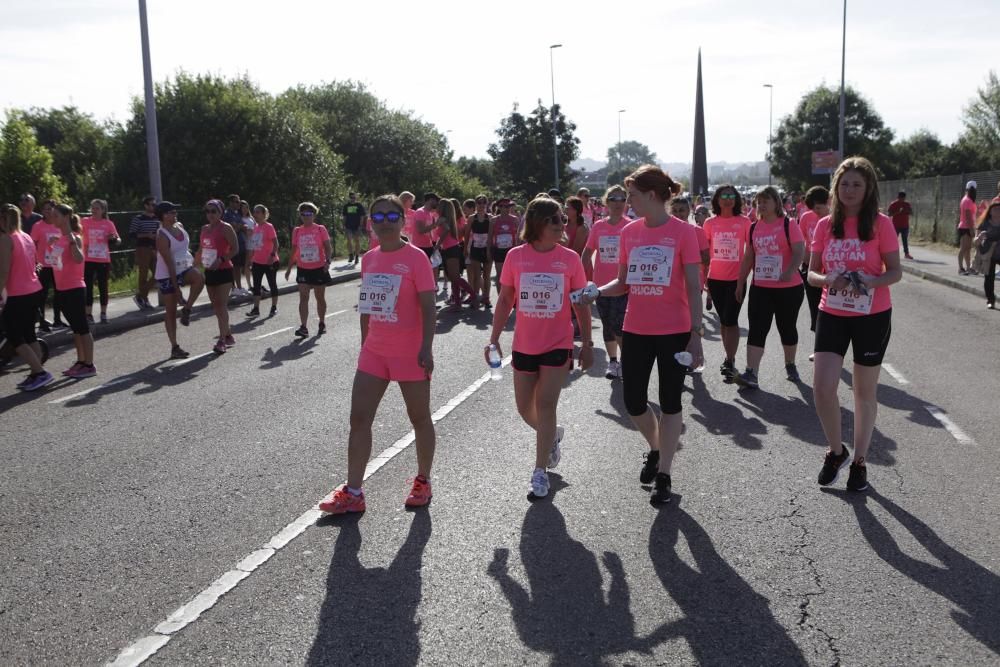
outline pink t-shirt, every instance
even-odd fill
[[[117,230],[113,222],[107,218],[98,220],[88,217],[81,220],[85,261],[93,263],[110,263],[110,256],[109,239],[117,236]]]
[[[806,244],[807,257],[806,260],[808,263],[808,256],[811,246],[815,227],[819,220],[819,216],[813,211],[808,209],[799,217],[799,227]]]
[[[329,240],[329,233],[325,226],[313,223],[308,225],[301,225],[293,229],[292,240],[293,254],[296,258],[297,266],[304,269],[313,269],[325,267],[327,263],[326,251],[324,243]]]
[[[883,255],[899,251],[899,242],[891,219],[879,213],[875,221],[873,238],[869,242],[858,239],[857,218],[846,218],[844,225],[844,239],[834,238],[831,233],[831,216],[825,217],[818,222],[814,232],[812,252],[821,254],[823,273],[849,271],[857,271],[869,277],[876,277],[884,273]],[[855,296],[849,293],[828,295],[829,287],[824,286],[819,310],[838,316],[857,316],[882,312],[892,308],[889,287],[879,287],[869,291],[869,297]]]
[[[736,281],[739,277],[739,267],[743,257],[751,223],[749,219],[743,216],[715,216],[704,222],[704,229],[708,239],[710,260],[708,278],[721,281]]]
[[[796,217],[801,221],[801,216],[805,213],[810,210],[802,200],[796,204],[795,209]]]
[[[12,241],[12,254],[6,286],[6,292],[9,297],[22,296],[38,292],[42,287],[36,272],[35,244],[29,235],[21,231],[13,231],[9,236]]]
[[[530,244],[523,244],[510,250],[504,262],[500,283],[513,288],[517,312],[512,349],[521,353],[534,355],[560,349],[573,349],[570,292],[585,287],[587,282],[580,255],[560,244],[546,252],[539,252]]]
[[[789,219],[787,240],[784,231],[784,219],[780,218],[768,223],[761,219],[753,225],[752,237],[755,259],[752,276],[754,285],[766,288],[781,288],[794,287],[802,284],[802,279],[797,266],[792,266],[792,250],[790,244],[803,243],[804,239],[800,230],[795,221]],[[791,275],[788,281],[780,281],[780,274],[791,269]]]
[[[362,258],[362,285],[359,300],[359,312],[369,315],[368,333],[362,348],[377,354],[396,357],[413,355],[418,352],[423,342],[423,318],[418,293],[436,291],[433,269],[425,253],[413,245],[405,244],[399,250],[387,252],[379,248],[368,251]]]
[[[699,253],[706,253],[709,249],[709,245],[707,235],[703,227],[699,226],[693,222],[689,222],[695,229],[699,247]],[[701,284],[703,288],[705,285],[707,276],[706,275],[704,264],[700,265]]]
[[[972,229],[974,226],[976,217],[977,209],[976,203],[966,195],[961,201],[960,206],[960,216],[958,224],[958,229]],[[968,216],[972,222],[966,222],[965,217]]]
[[[263,265],[269,265],[279,260],[276,252],[273,252],[274,242],[278,237],[272,223],[268,222],[261,224],[257,224],[250,238],[249,242],[248,249],[252,251],[252,263]]]
[[[59,258],[53,267],[53,273],[56,291],[65,291],[85,287],[84,272],[85,261],[75,262],[70,248],[71,238],[67,236],[62,236],[53,245],[53,253]]]
[[[62,237],[62,232],[57,226],[50,224],[44,220],[40,220],[33,225],[31,232],[31,237],[35,244],[36,262],[44,267],[53,267],[55,259],[52,253],[52,245]]]
[[[629,297],[624,322],[623,330],[640,335],[661,335],[688,332],[692,327],[686,287],[684,267],[692,264],[699,265],[701,260],[695,226],[671,216],[666,223],[657,227],[647,227],[643,217],[629,224],[622,230],[619,262],[626,266],[626,280]]]
[[[207,271],[216,260],[221,260],[214,270],[232,269],[233,265],[231,259],[223,259],[231,250],[222,223],[215,226],[209,224],[202,227],[199,239],[199,250],[201,254],[202,264]]]
[[[432,233],[432,237],[435,242],[440,244],[439,246],[441,250],[446,250],[459,245],[458,240],[447,230],[436,226]]]
[[[518,233],[519,221],[516,217],[509,215],[499,215],[493,219],[493,247],[501,250],[510,249],[518,244]]]
[[[403,232],[409,239],[412,244],[412,239],[414,219],[414,211],[410,209],[408,210],[404,210],[404,227]]]
[[[436,217],[433,213],[423,208],[419,208],[414,211],[412,232],[410,236],[410,242],[414,245],[420,248],[428,248],[433,246],[433,240],[430,233],[421,233],[418,228],[419,225],[427,225],[432,223]]]
[[[589,234],[586,247],[594,251],[593,260],[593,281],[599,286],[603,286],[617,277],[619,269],[620,234],[629,221],[623,218],[615,225],[611,225],[608,219],[599,220],[594,225]]]

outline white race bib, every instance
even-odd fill
[[[248,249],[252,251],[256,251],[262,248],[263,242],[263,233],[254,233],[250,238],[248,245]]]
[[[851,312],[855,312],[866,315],[871,313],[874,293],[874,288],[870,288],[867,296],[854,292],[849,285],[847,289],[840,291],[828,288],[826,302],[826,306],[836,309]]]
[[[739,261],[739,243],[738,239],[718,235],[713,237],[712,252],[712,258],[721,261]]]
[[[315,245],[301,245],[299,251],[299,260],[303,262],[313,263],[321,261],[319,247]]]
[[[655,245],[657,246],[639,246],[632,248],[629,254],[626,283],[630,285],[646,285],[669,286],[671,282],[675,251],[673,247]]]
[[[528,313],[556,313],[562,310],[564,303],[565,275],[549,273],[523,273],[520,275],[519,286],[518,311]]]
[[[607,235],[599,238],[598,248],[599,256],[599,262],[607,264],[617,264],[619,260],[620,236]]]
[[[93,242],[87,246],[87,259],[109,259],[109,249],[107,245],[95,245]]]
[[[174,261],[176,275],[179,274],[189,269],[193,266],[193,257],[189,251],[183,251],[174,255],[173,259]]]
[[[372,315],[389,315],[393,313],[399,295],[402,276],[397,274],[375,273],[367,273],[363,275],[358,307],[358,313]]]
[[[782,271],[782,256],[755,254],[754,281],[766,281],[777,282]]]
[[[52,268],[61,270],[63,266],[62,259],[64,248],[60,246],[48,246],[44,255],[44,261],[45,265]]]
[[[496,234],[495,239],[495,243],[497,248],[504,249],[508,249],[512,247],[513,243],[513,235],[508,233],[504,233],[502,234]]]
[[[205,268],[210,268],[218,258],[218,253],[217,249],[211,248],[202,248],[202,263]]]
[[[486,248],[488,244],[488,233],[472,233],[472,243],[473,247],[478,248]]]

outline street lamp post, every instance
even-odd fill
[[[618,168],[620,171],[622,167],[621,152],[621,114],[627,110],[625,109],[619,109],[618,112],[618,139],[617,148]]]
[[[773,84],[763,84],[764,87],[769,89],[769,114],[768,151],[768,185],[772,185],[772,173],[771,166],[773,143]]]
[[[150,194],[158,200],[162,201],[162,190],[154,89],[152,79],[146,4],[145,0],[139,0],[139,5],[141,44],[144,78],[145,104],[146,141],[150,188]]]
[[[561,44],[550,45],[550,71],[551,81],[552,107],[551,118],[553,126],[554,171],[554,187],[558,189],[560,184],[559,173],[558,143],[557,139],[556,114],[554,90],[554,62],[553,53],[554,49],[563,47]]]
[[[839,138],[838,145],[839,159],[842,160],[846,157],[844,153],[845,147],[845,111],[846,107],[845,86],[846,39],[846,22],[847,0],[844,0],[843,5],[842,46],[842,71],[839,106]]]

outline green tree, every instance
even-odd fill
[[[479,181],[484,187],[486,191],[495,194],[500,194],[501,183],[497,171],[496,166],[492,160],[487,158],[463,157],[458,158],[455,164],[458,170],[469,178]]]
[[[51,153],[39,143],[32,129],[18,112],[8,113],[6,121],[0,133],[0,194],[5,202],[16,202],[19,195],[23,193],[32,193],[39,202],[45,199],[61,200],[65,198],[65,186],[53,171],[53,161]]]
[[[539,99],[537,107],[527,116],[520,113],[516,104],[510,114],[502,120],[496,132],[499,140],[488,148],[488,153],[493,160],[506,194],[526,199],[551,188],[554,176],[553,127],[550,111]],[[572,184],[575,173],[569,165],[579,157],[579,140],[575,135],[576,125],[567,119],[556,104],[555,109],[555,135],[558,139],[559,181],[556,185],[562,189]]]
[[[638,167],[644,164],[657,164],[657,155],[650,150],[648,146],[637,141],[629,140],[621,142],[620,149],[618,143],[608,148],[607,153],[608,167],[607,184],[622,183],[624,178]]]
[[[961,171],[975,171],[1000,168],[1000,80],[995,70],[990,70],[985,85],[977,89],[977,94],[964,109],[962,120],[966,130],[955,147],[955,157],[964,157],[972,162],[962,165]]]
[[[806,94],[798,104],[793,114],[782,119],[774,133],[771,160],[772,172],[787,188],[803,190],[812,185],[829,183],[829,175],[812,175],[811,170],[811,154],[815,151],[836,150],[838,142],[839,104],[839,90],[821,86]],[[846,88],[845,130],[845,156],[857,155],[866,157],[882,172],[892,177],[894,169],[892,146],[893,134],[870,104],[853,87]]]

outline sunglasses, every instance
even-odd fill
[[[608,197],[607,201],[612,202],[624,202],[626,201],[626,197],[622,196],[615,196],[611,197]]]
[[[735,200],[737,196],[733,193],[725,193],[720,195],[720,199],[731,200]]]
[[[315,212],[306,210],[307,211],[301,211],[300,210],[299,215],[303,217],[313,217]]]
[[[379,212],[370,214],[371,221],[378,224],[389,222],[387,223],[397,223],[404,217],[400,213],[393,211],[394,212],[383,213]]]

